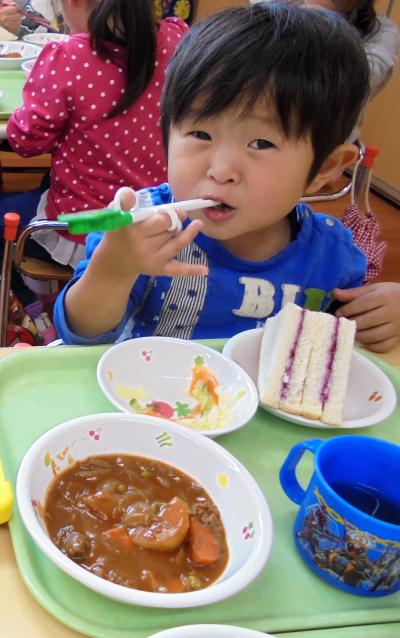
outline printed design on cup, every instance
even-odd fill
[[[316,487],[313,492],[317,500],[308,507],[300,528],[296,532],[296,540],[312,561],[317,567],[348,586],[368,592],[384,592],[392,589],[400,578],[400,542],[381,538],[358,528],[343,517],[327,504]]]

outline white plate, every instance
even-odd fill
[[[344,407],[343,422],[339,429],[351,429],[367,427],[378,424],[390,416],[396,406],[397,400],[396,392],[391,382],[382,370],[370,360],[357,351],[353,351],[352,355],[348,386]],[[244,368],[257,384],[259,353],[263,328],[246,331],[238,334],[231,338],[225,345],[223,353]],[[297,423],[304,426],[331,430],[335,428],[318,420],[314,420],[291,414],[260,404],[263,408],[285,420]]]
[[[0,99],[4,96],[4,92],[0,89]]]
[[[40,47],[21,41],[0,41],[0,50],[2,45],[7,46],[7,53],[16,52],[20,53],[22,57],[14,58],[0,57],[0,70],[20,68],[22,63],[23,62],[29,59],[36,58],[41,51]]]
[[[226,625],[202,624],[200,625],[190,625],[177,627],[162,631],[149,637],[150,638],[274,638],[269,634],[265,633],[243,628]]]
[[[268,504],[261,490],[252,476],[236,458],[216,442],[202,435],[179,426],[167,429],[165,420],[147,416],[113,412],[79,417],[51,428],[33,443],[23,458],[18,473],[16,488],[16,498],[22,519],[34,542],[54,564],[80,583],[102,595],[129,604],[166,608],[186,608],[212,604],[232,596],[247,587],[263,569],[271,550],[273,538],[273,524]],[[189,475],[205,489],[219,510],[225,530],[229,551],[228,564],[217,580],[204,589],[181,593],[164,593],[143,591],[120,585],[100,578],[71,560],[50,541],[43,519],[43,506],[50,481],[73,462],[90,456],[105,454],[132,454],[166,463]]]
[[[57,42],[64,41],[68,40],[70,36],[65,34],[55,33],[49,33],[39,33],[29,34],[23,37],[23,41],[32,44],[42,47],[46,45],[49,42]]]
[[[28,60],[27,60],[22,63],[21,65],[22,71],[23,69],[26,78],[28,78],[29,75],[36,61],[36,58]]]
[[[126,412],[148,414],[187,426],[204,434],[213,437],[235,430],[244,425],[251,419],[258,407],[258,396],[256,387],[252,380],[242,368],[216,351],[192,341],[163,337],[144,337],[125,341],[110,348],[100,359],[97,369],[97,380],[106,397],[118,408]],[[189,390],[197,362],[215,377],[219,405],[209,399],[212,409],[203,419],[198,415],[200,406],[205,399],[203,392],[191,394]],[[211,387],[203,378],[203,387]]]

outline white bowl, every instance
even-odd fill
[[[41,51],[40,47],[21,41],[0,41],[0,50],[3,46],[6,47],[5,52],[8,53],[15,52],[20,53],[21,57],[15,58],[0,57],[0,70],[20,68],[22,63],[27,60],[38,57]]]
[[[105,395],[118,408],[129,413],[150,411],[155,416],[169,419],[197,430],[211,437],[230,432],[246,424],[252,417],[257,409],[258,399],[256,387],[247,373],[235,363],[212,349],[192,341],[162,337],[145,337],[126,341],[112,347],[103,355],[98,364],[97,371],[98,382]],[[204,361],[205,367],[212,372],[219,383],[217,390],[219,397],[219,405],[201,419],[192,417],[199,401],[188,393],[196,361]]]
[[[343,422],[339,429],[354,429],[372,426],[381,423],[391,415],[397,404],[396,390],[388,377],[375,363],[357,351],[353,350],[351,360],[349,377],[343,412]],[[223,349],[223,353],[243,367],[253,379],[257,382],[260,348],[263,328],[246,331],[239,333],[227,341]],[[314,420],[281,411],[260,403],[261,407],[285,420],[304,426],[321,429],[334,430],[334,426],[326,424],[318,420]]]
[[[49,42],[60,42],[68,40],[70,36],[66,34],[54,33],[50,33],[44,32],[46,33],[37,33],[25,35],[22,41],[42,47],[46,45]]]
[[[229,625],[200,624],[198,625],[189,625],[177,627],[162,631],[149,637],[150,638],[274,638],[269,634],[244,628],[236,627]]]
[[[25,61],[21,65],[21,67],[24,72],[26,78],[28,78],[29,75],[36,61],[36,58]]]
[[[245,588],[263,568],[270,552],[273,534],[270,510],[260,489],[250,473],[229,453],[213,440],[179,426],[167,429],[165,421],[157,418],[121,413],[91,415],[74,419],[52,428],[32,445],[22,460],[17,477],[16,496],[21,517],[34,542],[54,564],[78,581],[96,592],[125,603],[154,607],[177,608],[202,606],[228,598]],[[207,491],[219,510],[225,530],[229,551],[229,562],[218,580],[205,589],[183,593],[154,593],[121,586],[103,579],[84,569],[64,555],[49,538],[40,514],[47,490],[55,472],[63,471],[73,461],[95,454],[113,454],[118,453],[148,457],[171,465],[190,475]]]

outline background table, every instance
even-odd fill
[[[0,140],[7,138],[6,125],[11,113],[22,104],[22,91],[25,81],[25,77],[24,72],[20,69],[13,69],[11,70],[2,70],[0,76],[0,88],[4,94],[4,96],[0,98]]]
[[[20,575],[15,561],[10,537],[7,526],[0,526],[0,635],[6,638],[43,638],[49,636],[53,638],[81,638],[82,635],[61,624],[41,607],[32,596],[26,587]],[[384,624],[342,628],[284,633],[278,634],[283,638],[351,638],[398,638],[400,634],[400,623],[388,623]],[[380,357],[400,372],[400,345],[390,353]],[[24,350],[0,349],[0,358],[12,355],[24,357]]]

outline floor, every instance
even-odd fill
[[[371,208],[377,216],[381,226],[381,234],[380,238],[388,242],[388,248],[385,258],[383,271],[378,279],[382,281],[400,281],[400,206],[395,206],[377,194],[371,193],[370,198]],[[28,190],[37,186],[40,181],[41,175],[32,173],[4,173],[4,189],[8,191],[17,190]],[[329,213],[339,218],[350,203],[350,195],[333,202],[319,202],[314,204],[314,210]],[[0,152],[0,163],[5,166],[12,161],[13,165],[23,166],[28,161],[13,155],[10,161],[10,156]],[[49,156],[28,159],[29,166],[49,166]]]

